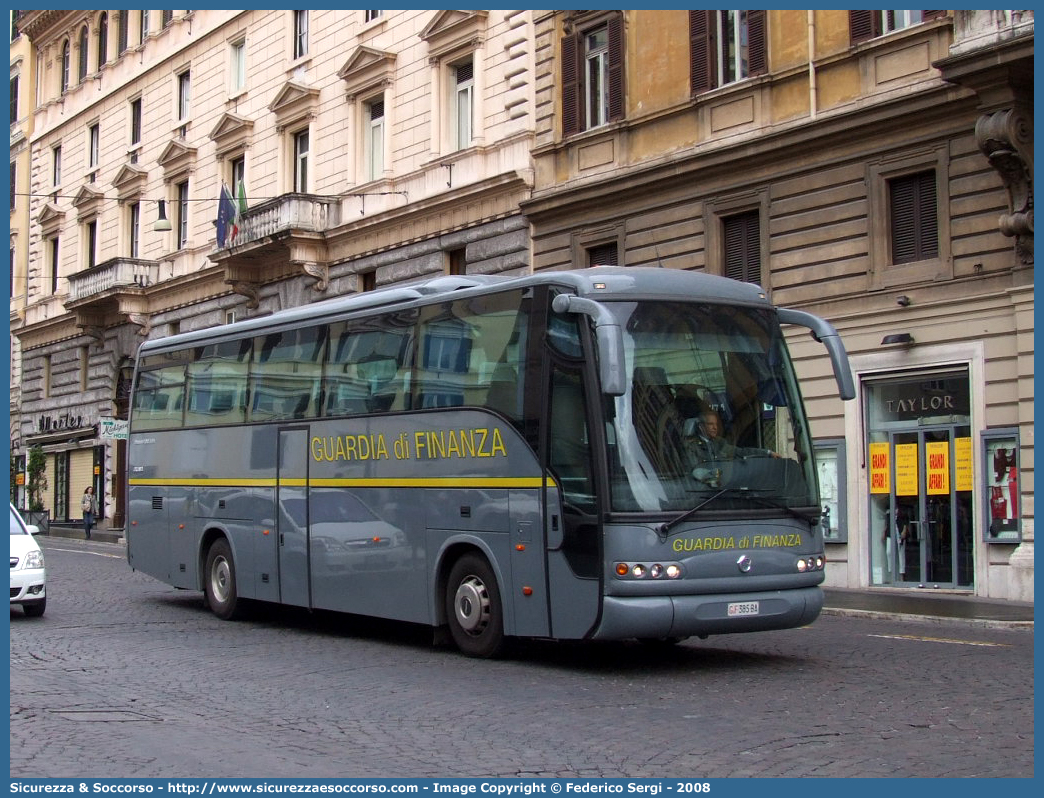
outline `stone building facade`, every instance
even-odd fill
[[[835,586],[949,590],[1028,601],[1033,597],[1032,184],[1032,12],[675,11],[556,11],[536,16],[537,123],[533,196],[522,205],[533,233],[534,270],[609,263],[703,270],[762,283],[777,305],[805,309],[832,320],[844,337],[861,392],[856,402],[839,402],[826,360],[806,336],[792,340],[820,454],[820,474],[832,526],[827,583]]]
[[[530,192],[533,126],[532,12],[526,11],[26,11],[19,14],[20,31],[34,48],[38,90],[33,118],[31,186],[24,201],[32,222],[26,253],[28,296],[13,333],[22,346],[20,451],[39,444],[47,455],[47,487],[42,498],[54,521],[75,521],[84,486],[95,484],[108,524],[123,525],[123,440],[107,437],[107,419],[126,419],[127,386],[136,349],[147,338],[207,327],[331,296],[444,272],[518,273],[529,268],[529,235],[518,205]],[[216,224],[222,184],[244,204],[235,237],[217,243]],[[154,229],[161,208],[170,225],[165,232]]]
[[[1033,598],[1032,11],[194,11],[19,11],[36,100],[24,127],[31,161],[26,234],[12,232],[12,259],[27,277],[24,299],[12,295],[12,332],[21,351],[12,374],[16,451],[39,444],[49,457],[46,505],[56,520],[75,518],[75,497],[92,481],[102,496],[108,523],[122,524],[122,441],[105,437],[103,420],[125,418],[129,366],[141,341],[439,273],[518,273],[610,263],[704,270],[763,284],[776,304],[816,312],[832,321],[844,335],[860,390],[855,402],[841,403],[820,347],[801,335],[791,340],[813,424],[830,527],[828,585],[889,590],[934,589],[1021,600]],[[245,203],[232,238],[215,241],[221,185]],[[153,229],[161,206],[171,229]]]

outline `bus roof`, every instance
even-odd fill
[[[140,347],[140,353],[182,348],[279,328],[293,327],[304,321],[332,320],[362,311],[398,308],[528,286],[553,284],[573,290],[578,296],[602,300],[676,300],[683,298],[751,306],[770,306],[764,290],[757,285],[699,272],[666,268],[597,266],[589,268],[561,271],[546,271],[519,277],[483,275],[440,276],[413,283],[367,292],[335,297],[222,326],[205,328],[145,342]]]

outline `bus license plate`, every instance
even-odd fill
[[[727,613],[728,617],[747,616],[759,615],[759,602],[756,601],[752,602],[741,602],[729,603],[727,606]]]

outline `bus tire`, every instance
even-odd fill
[[[504,652],[506,643],[503,628],[503,612],[499,590],[494,573],[485,558],[472,552],[457,559],[450,572],[446,592],[446,610],[450,632],[459,650],[466,656],[480,658],[493,658]]]
[[[242,614],[242,602],[238,597],[234,562],[229,544],[223,537],[213,542],[208,551],[206,560],[204,590],[207,603],[213,613],[222,620],[233,620]]]

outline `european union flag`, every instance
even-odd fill
[[[222,183],[219,198],[218,213],[216,226],[217,228],[217,247],[224,248],[227,244],[230,231],[230,226],[236,212],[233,198],[226,185]]]

